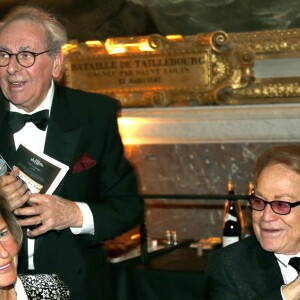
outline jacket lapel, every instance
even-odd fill
[[[284,284],[284,281],[280,269],[279,265],[275,256],[273,253],[265,251],[259,244],[257,240],[257,245],[252,250],[252,254],[254,257],[252,261],[257,261],[257,267],[253,265],[253,269],[256,270],[257,274],[256,276],[257,286],[260,290],[264,290],[265,288],[264,286],[260,287],[258,286],[265,285],[265,278],[270,278],[270,286],[273,286],[275,288]]]
[[[44,149],[44,153],[66,165],[71,168],[74,160],[74,156],[78,148],[78,144],[80,140],[80,135],[82,131],[82,127],[78,122],[76,117],[73,116],[73,112],[71,100],[68,99],[63,88],[56,85],[55,88],[55,92],[51,110],[45,145]],[[36,239],[35,246],[35,252],[37,250],[44,236],[42,236]],[[55,191],[54,194],[58,194],[63,186],[64,178]]]
[[[8,103],[1,93],[0,94],[0,142],[1,140],[0,147],[0,153],[7,162],[11,167],[13,166],[14,158],[16,149],[15,148],[14,140],[13,139],[13,135],[10,130],[8,124]]]
[[[45,144],[44,153],[52,157],[69,166],[72,164],[76,152],[81,132],[82,132],[82,128],[77,119],[73,114],[73,112],[71,100],[69,101],[63,88],[59,86],[55,86],[55,93],[51,110],[49,125],[46,138]]]

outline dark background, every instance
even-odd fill
[[[0,18],[14,6],[24,4],[39,5],[56,14],[68,30],[70,39],[75,39],[79,41],[94,40],[92,39],[104,40],[109,37],[146,35],[154,33],[158,33],[163,35],[172,34],[193,35],[200,32],[209,32],[217,30],[223,30],[229,32],[238,32],[264,30],[296,28],[300,28],[300,7],[299,0],[127,0],[63,0],[31,0],[27,1],[21,0],[0,0]]]

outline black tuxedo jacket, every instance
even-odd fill
[[[284,283],[276,257],[273,253],[265,251],[260,245],[255,236],[244,239],[239,242],[215,251],[209,261],[206,273],[206,295],[207,299],[224,300],[272,300],[282,300],[280,288]]]
[[[44,153],[69,166],[70,169],[61,183],[53,194],[58,195],[70,200],[86,202],[92,211],[95,227],[95,235],[74,235],[69,229],[63,230],[60,235],[55,231],[51,231],[40,237],[36,238],[34,262],[37,273],[46,273],[57,274],[67,284],[71,291],[71,299],[89,300],[98,299],[101,294],[101,288],[108,285],[101,280],[105,280],[106,276],[102,271],[105,253],[101,246],[102,241],[115,237],[139,224],[143,217],[143,206],[142,199],[138,196],[135,172],[124,156],[122,143],[118,131],[117,121],[118,103],[114,100],[102,95],[82,92],[55,85],[55,91],[45,144]],[[0,153],[13,166],[15,150],[13,136],[8,127],[7,101],[3,96],[0,102]],[[73,173],[73,165],[87,152],[91,158],[96,161],[96,165],[84,171],[77,173]],[[25,251],[21,251],[19,262],[19,272],[24,273],[27,267],[27,259]]]

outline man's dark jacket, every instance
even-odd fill
[[[60,234],[55,231],[51,231],[40,237],[36,238],[34,262],[37,273],[57,274],[70,288],[72,300],[81,300],[106,299],[105,296],[101,297],[101,290],[107,288],[107,275],[104,271],[105,252],[101,246],[103,241],[114,237],[132,228],[141,222],[143,208],[142,199],[138,196],[135,172],[124,156],[122,143],[118,132],[117,117],[119,109],[117,101],[102,95],[82,92],[55,85],[55,91],[47,133],[45,144],[44,153],[69,166],[69,170],[65,177],[53,194],[73,201],[86,202],[89,206],[93,214],[95,229],[95,235],[75,235],[68,229],[62,230]],[[14,147],[13,136],[8,127],[7,102],[1,94],[0,109],[0,153],[12,166],[14,163]],[[90,158],[97,162],[94,166],[81,172],[73,172],[73,166],[84,154],[88,154]],[[19,272],[24,273],[27,268],[27,258],[24,249],[20,252],[19,265]]]
[[[251,236],[238,242],[221,249],[215,251],[209,261],[206,273],[206,298],[212,300],[282,300],[280,288],[284,283],[276,257],[272,252],[265,251],[260,245],[255,236]]]

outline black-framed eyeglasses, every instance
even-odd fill
[[[253,210],[259,211],[263,211],[264,210],[266,205],[269,204],[274,212],[277,214],[281,215],[285,215],[289,214],[292,208],[300,205],[300,201],[294,202],[294,203],[283,201],[276,201],[278,200],[268,202],[254,195],[250,195],[248,199],[250,206]]]
[[[0,67],[4,67],[8,65],[12,56],[16,56],[16,59],[19,64],[23,67],[27,68],[32,66],[35,63],[36,57],[43,54],[51,51],[49,48],[48,50],[41,52],[37,53],[30,51],[21,51],[17,53],[10,53],[6,51],[0,50]]]

